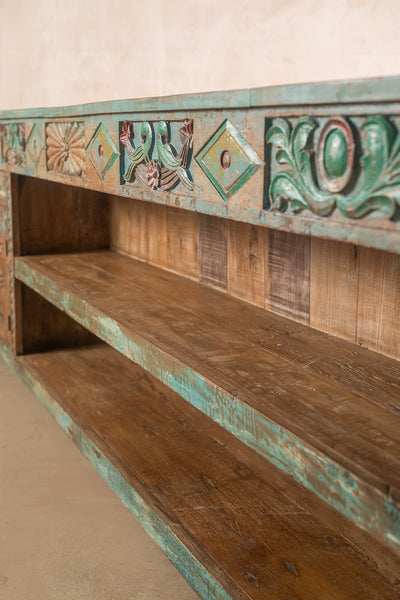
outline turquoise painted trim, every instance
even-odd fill
[[[172,530],[135,490],[97,446],[59,405],[47,390],[36,380],[34,376],[24,364],[22,359],[15,358],[6,347],[0,343],[0,358],[18,374],[62,429],[74,442],[100,475],[157,544],[183,576],[203,600],[232,600],[231,596],[225,591],[217,581],[178,538]]]
[[[0,119],[51,118],[152,111],[200,110],[223,109],[310,104],[372,102],[390,102],[400,100],[400,77],[369,78],[360,80],[321,82],[239,90],[176,95],[138,99],[91,103],[62,107],[54,107],[12,110],[4,110],[0,112]]]
[[[330,458],[306,444],[299,438],[263,416],[240,399],[149,342],[136,333],[126,329],[105,314],[95,309],[76,294],[59,287],[53,280],[28,267],[21,258],[15,260],[16,277],[117,350],[142,367],[251,448],[300,483],[361,528],[400,551],[400,507],[398,503]]]

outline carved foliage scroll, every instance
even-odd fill
[[[270,177],[268,194],[271,209],[296,213],[307,210],[318,216],[327,217],[336,209],[345,217],[356,219],[372,214],[378,217],[392,218],[400,202],[400,135],[393,121],[386,117],[377,115],[363,118],[354,117],[348,118],[335,117],[330,119],[318,120],[306,115],[294,120],[276,118],[266,133],[266,143],[272,147]]]

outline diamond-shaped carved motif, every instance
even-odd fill
[[[86,149],[86,152],[89,158],[100,178],[104,179],[106,174],[112,166],[119,155],[119,153],[110,135],[102,123],[100,123],[90,141]]]
[[[43,139],[38,128],[36,124],[34,124],[30,133],[26,146],[26,149],[30,160],[36,167],[39,163],[44,149],[45,148]]]
[[[225,201],[229,199],[235,192],[241,188],[263,163],[256,153],[243,137],[230,122],[226,120],[213,135],[198,154],[196,158],[197,162],[211,182]]]

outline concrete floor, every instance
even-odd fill
[[[6,600],[195,600],[199,598],[74,445],[56,424],[28,389],[9,368],[0,363],[0,598]]]

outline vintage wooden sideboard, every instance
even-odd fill
[[[1,143],[0,200],[0,355],[20,376],[202,598],[210,600],[245,599],[316,600],[400,598],[400,77],[372,80],[291,86],[17,111],[0,112]]]

